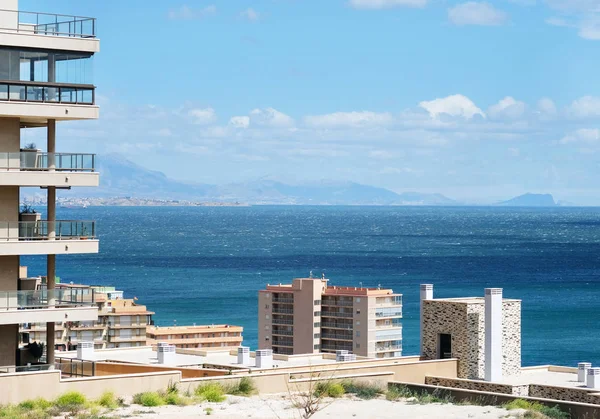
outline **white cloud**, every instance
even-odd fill
[[[358,112],[338,112],[329,114],[312,116],[306,116],[304,119],[305,124],[311,127],[322,128],[356,127],[376,126],[389,125],[393,120],[393,116],[389,113],[378,113],[367,111],[362,111]]]
[[[387,159],[391,159],[395,157],[395,153],[385,150],[371,150],[369,153],[369,157],[376,159],[387,160]]]
[[[251,8],[248,8],[240,13],[241,16],[246,19],[252,22],[258,21],[260,17],[260,13]]]
[[[350,0],[348,4],[352,7],[356,9],[369,9],[373,10],[388,9],[398,7],[405,7],[422,8],[426,6],[429,0]]]
[[[216,5],[210,5],[199,9],[191,8],[186,5],[184,5],[176,9],[171,9],[168,14],[169,19],[174,20],[190,20],[199,19],[216,14],[217,10]]]
[[[555,104],[551,99],[547,98],[541,98],[537,103],[537,109],[540,114],[551,117],[556,115],[557,113],[557,109]]]
[[[173,136],[173,134],[171,130],[167,128],[162,128],[155,132],[155,135],[162,137],[169,137]]]
[[[207,125],[215,122],[217,118],[214,108],[205,108],[203,109],[197,108],[189,110],[189,114],[192,118],[193,123],[200,125]]]
[[[498,119],[504,118],[511,119],[516,119],[521,117],[525,114],[526,106],[524,102],[515,100],[513,97],[507,96],[501,100],[496,104],[491,106],[488,110],[488,114],[491,118]]]
[[[234,127],[236,128],[240,128],[245,129],[249,127],[250,123],[250,117],[246,116],[235,116],[230,118],[229,125]]]
[[[495,8],[492,4],[485,2],[477,2],[472,1],[460,4],[448,9],[448,17],[451,23],[458,25],[470,25],[493,26],[503,25],[508,19],[508,15],[504,12]]]
[[[379,173],[384,174],[418,174],[422,171],[418,171],[411,168],[405,167],[400,168],[394,167],[383,167],[385,168],[381,169]]]
[[[545,22],[550,25],[554,26],[563,27],[574,27],[575,25],[566,20],[566,19],[558,17],[551,17],[547,19],[546,18]]]
[[[585,96],[580,98],[573,101],[570,106],[567,107],[567,113],[570,117],[583,119],[585,118],[600,117],[600,97],[589,96]]]
[[[255,109],[250,112],[250,117],[251,123],[261,126],[276,128],[292,128],[295,124],[293,118],[273,108],[266,108],[264,109]]]
[[[581,38],[589,40],[600,40],[600,17],[596,16],[597,17],[589,17],[583,20],[580,24],[578,34]]]
[[[583,128],[575,131],[567,135],[560,140],[560,144],[581,143],[591,145],[600,143],[600,129],[595,129]]]
[[[569,18],[562,17],[553,17],[546,20],[546,23],[555,26],[559,26],[576,28],[580,37],[589,40],[600,40],[600,0],[545,0],[549,7],[557,11],[561,14]]]
[[[419,103],[419,106],[427,111],[431,116],[435,118],[443,114],[458,117],[463,117],[467,119],[470,119],[479,114],[482,118],[486,116],[481,109],[476,106],[470,99],[460,94],[456,94],[442,98],[438,98],[431,101],[423,101]]]

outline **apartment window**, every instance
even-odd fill
[[[357,349],[360,348],[360,344],[358,343],[356,343],[356,347]]]
[[[270,340],[270,338],[271,337],[267,336],[265,338],[266,341]]]
[[[356,324],[357,326],[360,325],[360,321],[356,321]]]
[[[271,307],[267,304],[265,304],[265,309],[269,309]]]
[[[321,312],[319,311],[315,311],[314,314],[315,317],[317,317],[321,315]]]
[[[361,300],[358,296],[355,300],[358,304]]]
[[[356,314],[360,314],[361,313],[360,309],[357,309],[356,312]]]
[[[268,314],[266,314],[265,319],[269,319],[270,317],[270,315]]]
[[[315,333],[314,335],[314,339],[319,339],[320,337],[320,333]]]
[[[314,305],[316,306],[321,305],[321,300],[314,300]]]
[[[266,325],[265,328],[265,330],[269,330],[270,326],[269,328],[269,325]]]
[[[360,331],[356,331],[356,337],[360,337]]]
[[[314,325],[315,329],[316,327],[320,327],[321,325],[321,323],[319,322],[315,322]]]
[[[314,347],[315,351],[316,350],[320,349],[320,345],[319,344],[315,344]]]

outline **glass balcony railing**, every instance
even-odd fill
[[[9,153],[0,153],[0,170],[13,171],[46,171],[75,172],[94,172],[95,168],[96,158],[95,154],[59,153],[48,153],[35,150],[27,151]]]
[[[329,321],[322,321],[321,326],[322,328],[326,328],[345,329],[349,330],[353,329],[353,327],[352,323],[333,322]]]
[[[386,308],[377,308],[375,312],[375,314],[377,318],[395,317],[401,317],[402,315],[402,308],[400,307],[390,307]]]
[[[75,221],[63,220],[51,221],[41,220],[39,221],[0,221],[0,241],[57,240],[75,240],[96,239],[95,221]],[[54,235],[48,234],[54,227]]]
[[[42,290],[28,291],[0,291],[0,311],[7,310],[43,309],[59,307],[82,306],[94,306],[95,302],[94,293],[84,293],[77,289],[73,288],[67,289]]]
[[[96,18],[67,15],[0,9],[0,14],[3,23],[0,27],[0,31],[11,31],[30,34],[82,38],[96,38]]]
[[[328,311],[322,311],[321,313],[321,317],[336,317],[351,318],[353,317],[353,313],[344,312]]]
[[[0,80],[0,101],[30,102],[39,103],[51,103],[72,104],[95,105],[95,86],[91,85],[43,82],[39,82],[10,80]]]

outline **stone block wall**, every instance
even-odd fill
[[[425,379],[425,384],[446,387],[479,391],[513,395],[520,396],[528,396],[528,385],[516,385],[492,383],[478,380],[473,380],[457,379],[441,377],[435,377],[427,376]]]
[[[560,387],[531,384],[529,387],[529,395],[532,397],[543,398],[556,400],[595,404],[600,405],[600,391],[581,388]]]
[[[452,334],[452,357],[458,358],[458,377],[468,379],[483,379],[485,375],[485,310],[484,299],[471,301],[433,300],[427,300],[423,302],[423,340],[424,358],[429,359],[439,359],[438,348],[439,334]],[[508,376],[518,374],[521,367],[521,302],[517,300],[503,300],[503,375]]]

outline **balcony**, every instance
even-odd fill
[[[401,351],[402,349],[402,341],[400,340],[396,340],[398,341],[394,341],[382,343],[376,343],[375,348],[376,352],[382,352]]]
[[[112,343],[127,342],[146,342],[146,338],[147,339],[145,335],[144,336],[140,335],[141,336],[109,336],[109,337],[108,341]]]
[[[59,220],[53,222],[41,220],[42,221],[0,221],[0,255],[32,255],[86,253],[98,253],[98,241],[96,235],[95,221],[81,221]],[[55,228],[53,234],[49,234],[51,227]]]
[[[344,343],[338,343],[340,344],[332,343],[324,343],[321,345],[321,349],[324,350],[334,351],[341,350],[347,350],[351,352],[352,352],[353,348],[351,343],[346,344]]]
[[[274,297],[272,301],[274,302],[272,303],[280,303],[289,304],[293,304],[294,300],[293,298]]]
[[[279,335],[282,336],[293,336],[293,332],[294,331],[273,329],[272,331],[272,335],[275,336]]]
[[[344,312],[326,311],[322,311],[321,313],[321,317],[334,317],[349,318],[353,318],[353,313],[349,312]]]
[[[272,313],[275,314],[293,315],[294,312],[293,309],[282,308],[278,307],[273,307],[272,309]]]
[[[56,186],[60,187],[71,186],[99,186],[99,174],[95,171],[96,165],[96,156],[92,154],[60,153],[49,153],[34,150],[25,152],[0,153],[0,185],[7,186]]]
[[[353,328],[353,324],[351,323],[334,322],[330,321],[322,321],[321,326],[322,328],[341,329],[348,330],[352,330]]]
[[[0,291],[0,324],[16,324],[73,321],[96,321],[98,313],[95,303],[94,294],[85,294],[75,289],[57,289],[53,290],[23,291]]]
[[[385,308],[376,308],[375,314],[376,318],[383,318],[402,317],[402,307],[387,307]]]
[[[293,347],[293,340],[273,340],[272,343],[273,346],[278,346]]]
[[[354,303],[352,302],[354,301],[338,300],[330,300],[324,299],[322,302],[322,306],[345,307],[352,307]]]
[[[272,320],[272,324],[277,325],[293,325],[293,320],[291,319],[285,319],[273,318]]]
[[[335,340],[340,340],[351,341],[354,339],[353,338],[352,334],[338,333],[333,333],[323,332],[321,333],[321,337],[322,339]]]

